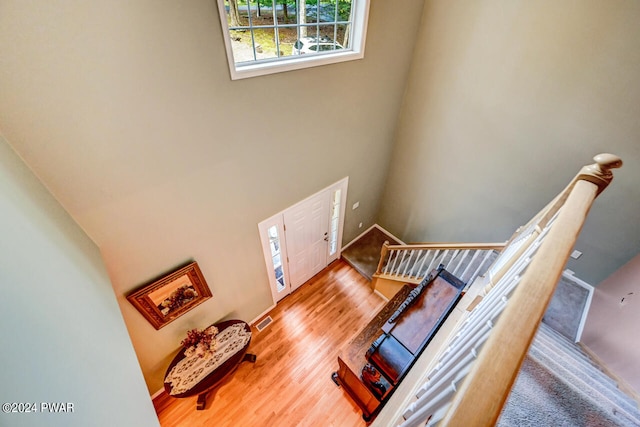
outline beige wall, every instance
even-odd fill
[[[405,97],[379,222],[405,241],[504,241],[557,193],[592,156],[600,152],[615,152],[626,162],[607,191],[596,201],[577,246],[585,255],[567,265],[586,281],[595,285],[637,253],[640,230],[637,215],[640,210],[640,85],[640,2],[593,0],[576,2],[483,0],[479,1],[437,0],[426,1]]]
[[[596,287],[581,340],[602,359],[610,369],[623,378],[638,392],[640,392],[640,344],[637,339],[640,320],[640,255],[635,257]]]
[[[0,413],[0,426],[157,426],[158,422],[142,376],[99,250],[16,155],[0,133],[0,310],[2,317],[0,324],[0,367],[0,402],[36,403],[37,413]],[[73,404],[73,413],[41,413],[40,401]]]
[[[370,226],[376,217],[416,33],[423,5],[423,0],[372,1],[365,60],[233,82],[230,80],[217,10],[213,0],[65,1],[16,1],[3,1],[0,21],[0,127],[10,143],[101,250],[150,391],[161,389],[164,371],[187,328],[206,325],[227,315],[251,320],[272,304],[256,223],[344,177],[349,175],[348,207],[359,200],[359,210],[346,212],[345,242],[359,234],[358,223]],[[212,299],[158,332],[126,301],[124,294],[193,257],[198,262],[214,294]]]
[[[257,233],[257,222],[343,177],[351,177],[347,207],[359,200],[359,210],[347,210],[345,242],[359,233],[358,222],[370,225],[376,219],[404,240],[503,240],[553,196],[593,154],[607,150],[621,155],[627,163],[593,209],[577,248],[585,255],[568,266],[589,283],[597,283],[636,254],[640,228],[634,215],[640,210],[640,144],[640,48],[640,4],[634,1],[426,1],[420,0],[372,1],[365,60],[233,82],[229,78],[219,21],[213,0],[112,2],[48,1],[3,1],[0,25],[0,128],[11,145],[100,248],[150,391],[159,390],[164,370],[186,329],[230,316],[250,320],[272,304]],[[192,258],[198,261],[215,297],[162,330],[156,332],[123,298],[131,289]],[[331,125],[314,128],[314,116]],[[388,155],[394,150],[387,180]]]

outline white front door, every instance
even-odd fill
[[[292,289],[293,291],[327,266],[329,218],[329,208],[330,196],[328,192],[322,192],[284,211],[284,224],[288,257],[289,276]]]
[[[274,303],[276,303],[319,272],[340,255],[345,209],[348,178],[344,179],[264,221],[258,225]]]

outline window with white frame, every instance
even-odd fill
[[[218,0],[219,11],[224,35],[228,60],[232,79],[238,79],[363,58],[368,12],[369,0]]]

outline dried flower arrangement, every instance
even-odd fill
[[[186,349],[184,353],[187,358],[196,355],[199,357],[208,357],[214,354],[217,343],[215,337],[219,330],[214,326],[209,326],[209,327],[201,330],[197,329],[192,329],[187,332],[187,336],[181,343]]]
[[[198,296],[196,290],[190,285],[186,285],[177,289],[159,305],[159,308],[164,316],[165,316],[171,312],[178,309]]]

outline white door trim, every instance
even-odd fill
[[[330,185],[272,216],[260,222],[258,226],[263,253],[273,300],[274,304],[294,290],[291,286],[289,272],[289,268],[284,227],[284,214],[289,210],[293,209],[323,193],[334,194],[336,190],[340,190],[340,200],[336,248],[333,254],[329,253],[330,244],[327,245],[327,265],[331,262],[339,258],[342,250],[342,241],[346,208],[346,201],[348,186],[348,177],[345,177],[335,183]],[[267,230],[275,225],[280,239],[282,259],[285,280],[287,286],[285,291],[278,292],[277,287],[278,283],[273,272],[274,270]],[[331,222],[331,213],[332,203],[330,203],[329,210],[329,222]],[[329,224],[329,233],[331,233],[331,224]]]

